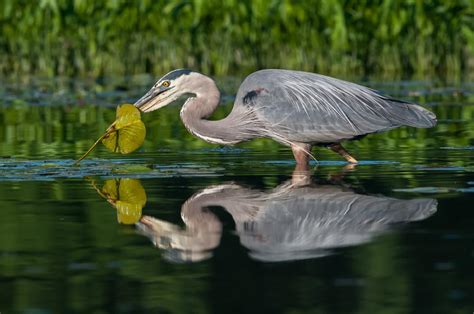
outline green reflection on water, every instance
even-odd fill
[[[102,198],[86,179],[38,179],[40,172],[69,170],[67,162],[82,154],[115,117],[115,108],[65,101],[64,105],[40,105],[33,100],[7,101],[0,107],[0,137],[1,167],[19,165],[22,161],[34,175],[21,181],[0,181],[0,291],[0,312],[41,310],[55,312],[161,312],[223,313],[231,309],[237,312],[337,313],[360,312],[467,312],[473,308],[472,235],[472,193],[463,192],[474,183],[472,157],[474,133],[474,108],[468,89],[464,97],[423,95],[417,99],[423,104],[430,104],[440,119],[438,127],[427,130],[402,128],[349,143],[348,148],[362,160],[367,162],[346,173],[341,183],[359,193],[404,199],[421,198],[438,198],[438,212],[427,220],[393,230],[365,245],[339,249],[330,256],[297,262],[266,264],[251,260],[234,231],[234,220],[220,209],[210,210],[223,224],[222,239],[212,258],[195,264],[174,264],[164,260],[161,253],[132,227],[118,224],[116,211]],[[289,179],[294,166],[290,150],[270,140],[256,140],[229,150],[208,144],[191,136],[180,123],[177,106],[144,116],[148,132],[144,149],[129,156],[115,156],[102,148],[95,151],[93,157],[102,158],[85,163],[84,170],[99,169],[105,172],[89,172],[104,177],[141,178],[148,197],[142,213],[183,227],[180,212],[181,206],[193,195],[206,187],[232,181],[255,191],[270,191]],[[324,149],[318,149],[316,155],[325,162],[315,170],[317,180],[325,180],[341,171],[342,165],[327,160],[341,161],[338,157]],[[129,96],[114,97],[96,103],[117,104]],[[230,110],[228,105],[220,108],[214,117],[221,118]],[[22,174],[23,169],[8,168],[11,174]],[[129,94],[137,96],[144,91],[144,87]],[[103,182],[94,177],[101,189]],[[398,91],[403,99],[408,94]]]
[[[40,157],[44,159],[55,157],[73,159],[80,155],[93,143],[93,139],[99,137],[114,118],[114,109],[91,105],[81,106],[13,106],[0,107],[0,149],[2,156],[29,157]],[[474,137],[474,106],[456,106],[438,106],[431,108],[438,115],[439,125],[433,129],[400,128],[384,134],[371,135],[361,141],[348,143],[349,147],[367,151],[387,149],[387,151],[401,149],[408,151],[423,150],[436,147],[466,147],[471,145]],[[204,148],[215,148],[216,146],[197,139],[187,132],[179,118],[179,109],[176,105],[153,113],[144,115],[143,119],[147,127],[147,135],[143,151],[154,151],[166,149],[181,152],[186,160],[186,151]],[[238,146],[238,147],[275,152],[283,147],[271,140],[255,140]],[[231,103],[220,108],[214,117],[221,118],[229,111]],[[114,156],[101,148],[92,153],[92,156]],[[376,159],[387,160],[391,157],[378,151]],[[375,158],[371,155],[363,158]],[[132,156],[140,156],[138,152]]]
[[[150,308],[172,311],[183,311],[190,307],[201,313],[205,313],[207,306],[203,295],[206,285],[200,278],[208,273],[206,265],[198,265],[192,268],[170,267],[159,260],[154,252],[149,251],[130,235],[130,230],[120,228],[116,221],[116,215],[103,200],[99,200],[95,190],[86,182],[63,182],[31,185],[27,183],[1,189],[5,192],[1,197],[2,218],[0,222],[0,239],[1,255],[0,260],[1,286],[3,291],[9,291],[0,297],[2,311],[12,309],[29,311],[35,308],[63,312],[76,311],[87,312],[107,308],[112,311],[123,311]]]

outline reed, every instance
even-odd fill
[[[215,75],[241,75],[259,68],[291,68],[344,76],[428,77],[435,74],[455,78],[474,71],[474,0],[436,1],[409,0],[405,1],[381,0],[376,1],[344,0],[330,1],[208,0],[151,0],[137,1],[115,0],[45,0],[39,1],[6,0],[0,2],[0,72],[3,76],[22,75],[67,76],[90,76],[94,77],[143,73],[164,73],[174,68],[187,67]]]

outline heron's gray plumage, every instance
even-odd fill
[[[238,91],[236,101],[236,106],[245,106],[252,109],[270,132],[278,134],[291,142],[300,142],[313,144],[338,142],[367,134],[389,130],[404,125],[416,127],[433,127],[437,122],[434,114],[418,105],[390,98],[379,94],[374,90],[352,83],[321,75],[305,72],[282,70],[262,70],[252,74],[245,79]]]
[[[261,137],[271,138],[291,147],[298,163],[307,163],[312,145],[319,144],[334,145],[330,148],[340,154],[350,162],[357,162],[339,143],[345,140],[357,138],[373,133],[385,131],[404,125],[422,128],[433,127],[437,122],[434,114],[418,105],[384,96],[369,88],[337,79],[312,73],[286,70],[263,70],[253,73],[246,78],[238,90],[234,106],[230,114],[222,120],[207,120],[220,103],[220,92],[212,79],[200,73],[188,70],[176,70],[167,74],[156,83],[149,92],[137,101],[135,105],[145,112],[153,111],[167,105],[184,95],[189,95],[181,111],[181,119],[188,130],[193,134],[208,142],[220,144],[233,144]]]
[[[192,71],[188,69],[176,69],[178,70],[174,70],[166,74],[160,81],[167,80],[175,80],[181,76],[184,75],[188,75],[193,72]]]

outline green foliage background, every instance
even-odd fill
[[[474,73],[474,0],[432,1],[361,0],[305,1],[277,0],[136,0],[1,0],[0,5],[0,76],[22,78],[14,84],[0,83],[0,160],[25,173],[17,161],[74,159],[84,152],[115,118],[113,105],[138,99],[159,75],[174,68],[188,67],[216,76],[227,100],[214,116],[218,120],[230,110],[230,99],[244,75],[259,68],[280,67],[320,72],[345,78],[367,76],[394,79],[409,77],[461,79]],[[85,179],[52,180],[31,176],[31,181],[0,181],[0,256],[0,312],[16,312],[133,312],[202,313],[247,310],[294,313],[408,312],[472,312],[472,199],[468,194],[438,193],[439,211],[430,221],[411,231],[388,233],[373,243],[339,252],[333,256],[295,264],[265,266],[251,261],[229,231],[214,259],[195,265],[168,264],[146,239],[116,223],[116,211],[100,197]],[[464,188],[473,182],[471,150],[474,145],[474,100],[471,83],[442,88],[432,85],[413,86],[400,83],[400,91],[389,89],[391,95],[430,106],[440,121],[434,129],[401,128],[348,143],[348,149],[362,160],[399,161],[385,168],[365,165],[355,169],[346,181],[364,193],[397,196],[393,188],[436,187]],[[224,169],[226,176],[199,177],[176,176],[143,180],[148,194],[144,213],[179,223],[181,204],[201,188],[229,181],[269,190],[289,178],[294,165],[265,163],[293,159],[289,149],[269,140],[250,141],[229,152],[189,135],[179,119],[179,107],[172,106],[144,116],[148,134],[143,149],[134,155],[116,156],[102,148],[94,151],[91,157],[140,159],[157,165],[194,164]],[[62,85],[46,78],[51,87],[25,84],[29,76],[67,76],[75,78]],[[76,78],[80,76],[127,78],[112,88]],[[342,159],[324,149],[317,149],[316,156],[322,161]],[[141,73],[152,73],[153,78],[136,87],[129,83]],[[320,167],[316,173],[323,179],[342,166]],[[228,86],[224,82],[228,79],[236,81]]]
[[[156,0],[131,1],[123,0],[42,0],[38,1],[6,0],[0,2],[0,71],[3,75],[28,74],[72,76],[83,75],[98,76],[143,73],[162,73],[174,68],[188,67],[214,75],[241,75],[259,68],[279,67],[305,70],[343,76],[353,75],[410,76],[426,77],[436,73],[456,77],[474,70],[474,0],[436,1],[410,0],[403,1],[383,0],[292,1],[288,0]]]

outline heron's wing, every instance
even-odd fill
[[[367,87],[325,76],[303,72],[280,70],[263,70],[253,74],[244,81],[237,97],[241,97],[242,104],[253,108],[257,115],[271,131],[276,132],[290,141],[309,142],[332,142],[352,138],[369,133],[385,131],[403,125],[418,127],[433,127],[437,121],[434,114],[418,105],[386,97]]]

